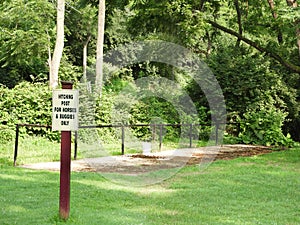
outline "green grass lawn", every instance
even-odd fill
[[[121,186],[104,179],[100,174],[88,172],[73,172],[71,178],[71,209],[69,221],[61,221],[58,216],[59,200],[59,172],[37,171],[12,167],[8,159],[0,152],[0,224],[28,224],[32,225],[55,224],[119,224],[181,224],[238,224],[278,224],[282,225],[293,224],[300,224],[300,147],[286,151],[276,152],[266,155],[247,158],[240,158],[228,161],[215,161],[202,172],[197,165],[184,167],[180,172],[165,181],[155,185],[143,187]]]

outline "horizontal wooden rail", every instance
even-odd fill
[[[159,127],[159,148],[161,151],[162,145],[162,128],[167,126],[172,127],[181,127],[185,126],[189,127],[189,146],[191,149],[192,145],[192,133],[193,127],[202,126],[215,126],[216,128],[216,145],[218,145],[219,133],[219,129],[221,125],[237,125],[238,127],[238,133],[239,131],[240,123],[237,123],[229,122],[227,123],[217,123],[213,124],[209,123],[184,124],[111,124],[89,125],[83,125],[79,126],[79,129],[83,129],[104,128],[121,128],[121,154],[125,154],[125,129],[123,128],[142,127]],[[15,139],[14,160],[14,167],[16,164],[18,153],[19,131],[20,126],[21,127],[36,127],[49,129],[53,127],[51,125],[33,124],[16,124],[16,135]],[[74,159],[78,158],[77,157],[78,143],[78,133],[76,130],[75,134],[74,151]]]

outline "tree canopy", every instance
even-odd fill
[[[300,135],[295,128],[295,124],[300,124],[299,113],[300,34],[300,19],[299,8],[295,0],[282,1],[276,0],[253,1],[227,0],[200,1],[182,0],[133,0],[124,1],[116,0],[106,0],[105,30],[104,37],[104,54],[122,44],[146,40],[162,40],[176,43],[189,49],[196,54],[209,65],[219,82],[224,94],[228,113],[228,119],[238,121],[262,117],[260,110],[282,118],[282,124],[278,123],[279,128],[284,127],[285,133],[291,132],[294,138],[300,139]],[[15,1],[1,1],[0,8],[0,83],[8,88],[12,88],[23,81],[35,82],[44,82],[48,81],[49,66],[47,62],[49,54],[48,49],[54,49],[56,22],[56,5],[54,1],[42,0],[17,0]],[[59,76],[61,80],[71,80],[78,81],[85,70],[84,65],[91,66],[95,64],[97,31],[98,0],[71,0],[66,2],[65,23],[65,38],[64,49]],[[197,105],[199,113],[203,113],[203,106],[208,116],[209,110],[205,97],[200,89],[190,80],[185,80],[185,74],[168,65],[152,62],[146,62],[129,66],[105,85],[104,97],[113,98],[113,93],[109,94],[109,90],[117,94],[119,87],[140,77],[152,75],[164,77],[177,81],[186,89],[193,100]],[[161,106],[162,101],[147,100]],[[249,112],[254,109],[258,111],[254,114]],[[83,55],[84,50],[87,54],[87,58]]]

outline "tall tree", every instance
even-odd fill
[[[64,26],[65,6],[65,0],[57,0],[57,15],[56,36],[56,41],[54,50],[52,58],[51,59],[51,54],[49,50],[49,81],[50,88],[54,89],[57,87],[58,83],[58,75],[60,64],[60,62],[62,57],[64,45]]]
[[[97,39],[96,58],[96,82],[95,80],[96,88],[97,92],[101,95],[101,92],[103,80],[103,56],[104,42],[104,38],[105,18],[105,0],[99,0],[98,22],[98,32]]]
[[[93,10],[90,9],[90,6],[97,8],[98,14],[97,32],[96,45],[96,65],[95,80],[97,91],[101,96],[101,91],[103,83],[103,60],[104,50],[112,48],[117,43],[121,43],[119,42],[120,36],[122,40],[124,34],[123,29],[124,22],[120,18],[126,21],[126,15],[127,16],[125,8],[130,2],[127,0],[107,0],[109,1],[101,0],[78,0],[79,4],[86,9],[89,8],[88,12],[90,15],[94,15]],[[89,22],[84,22],[84,24],[88,24],[88,27],[84,27],[84,29],[89,30],[87,34],[83,35],[85,38],[83,41],[84,45],[83,54],[83,67],[86,68],[86,64],[87,54],[86,56],[87,45],[91,39],[92,42],[93,40],[94,29],[90,26],[95,25],[90,21],[94,19],[91,17]],[[110,26],[110,34],[106,35],[107,21],[109,20],[108,26]],[[120,23],[115,23],[117,19]],[[122,32],[120,32],[120,27],[122,27]],[[89,16],[82,16],[86,18]],[[116,26],[113,29],[112,26]],[[84,71],[85,76],[85,68]],[[125,38],[129,39],[128,37]]]

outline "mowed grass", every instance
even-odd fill
[[[227,161],[216,161],[209,165],[205,170],[201,171],[197,165],[184,167],[181,171],[165,181],[155,185],[142,187],[122,186],[105,179],[99,173],[85,172],[74,172],[71,176],[71,208],[69,220],[65,221],[60,220],[58,215],[59,205],[59,172],[37,171],[12,167],[1,156],[0,167],[0,224],[35,224],[39,225],[44,224],[151,224],[219,224],[300,224],[300,147],[289,150],[271,153],[267,155],[236,159]]]

